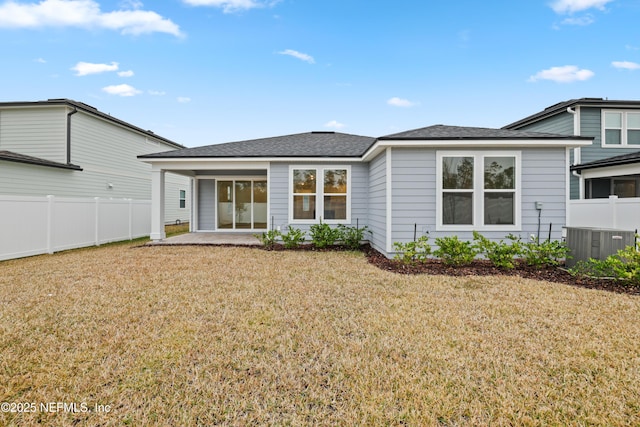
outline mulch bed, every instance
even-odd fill
[[[364,245],[360,248],[365,254],[369,263],[383,270],[400,274],[415,274],[461,276],[489,276],[493,275],[512,276],[565,284],[580,287],[634,295],[640,295],[640,286],[623,283],[615,280],[609,279],[582,277],[573,276],[565,269],[561,267],[536,267],[520,263],[513,269],[502,269],[494,266],[491,262],[484,260],[476,260],[469,265],[453,267],[446,265],[437,259],[431,259],[427,262],[409,265],[397,260],[387,258],[379,252],[368,245]],[[283,245],[277,244],[266,250],[277,250],[327,251],[346,250],[341,246],[335,246],[319,249],[310,244],[304,244],[295,249],[285,249]]]
[[[494,266],[491,262],[484,260],[476,260],[470,265],[454,267],[446,265],[437,259],[432,259],[425,263],[417,263],[409,266],[397,260],[389,259],[371,247],[367,246],[363,248],[369,262],[381,269],[402,274],[418,274],[460,276],[481,276],[500,275],[513,276],[551,282],[560,283],[587,288],[634,295],[640,295],[640,286],[622,283],[616,280],[573,276],[562,267],[536,267],[520,263],[513,269],[502,269]]]

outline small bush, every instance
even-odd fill
[[[311,239],[316,248],[324,248],[331,245],[334,245],[336,241],[340,238],[340,230],[336,228],[331,228],[328,224],[320,222],[319,224],[315,224],[310,227],[310,231]]]
[[[515,259],[521,256],[523,247],[519,237],[512,234],[507,235],[507,239],[512,240],[510,244],[501,240],[498,242],[492,241],[483,236],[479,233],[475,231],[473,233],[476,248],[478,252],[484,255],[498,268],[511,269],[515,268]]]
[[[532,241],[523,244],[523,260],[529,265],[540,267],[545,266],[556,266],[560,264],[560,260],[567,259],[568,255],[569,249],[564,242],[548,240],[544,242],[540,242],[535,237]]]
[[[476,256],[478,252],[475,246],[471,242],[459,240],[457,236],[446,236],[448,237],[436,238],[435,242],[438,247],[439,248],[432,253],[441,259],[447,265],[460,266],[470,264]]]
[[[269,230],[260,234],[255,235],[265,247],[270,248],[276,245],[277,241],[281,234],[278,230]]]
[[[431,248],[428,242],[428,236],[422,236],[415,241],[411,241],[406,243],[398,242],[393,243],[396,253],[394,259],[399,260],[407,264],[411,264],[415,262],[425,262],[431,253]]]
[[[305,238],[305,232],[299,229],[289,226],[288,229],[289,231],[285,234],[281,234],[281,237],[284,243],[285,248],[292,249],[297,247],[304,242]]]
[[[367,225],[361,228],[355,227],[351,227],[340,224],[338,227],[339,235],[338,240],[340,240],[344,246],[350,249],[355,250],[359,249],[361,244],[362,240],[364,240],[364,234],[368,229]]]
[[[620,250],[615,254],[609,256],[604,260],[589,259],[588,261],[580,261],[570,270],[571,274],[599,278],[604,277],[610,277],[620,281],[632,284],[640,285],[640,252],[637,247],[632,246],[628,246],[624,249]]]

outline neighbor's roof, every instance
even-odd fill
[[[102,112],[94,107],[84,103],[64,98],[58,99],[49,99],[45,101],[41,101],[29,102],[25,101],[9,102],[0,102],[0,109],[8,107],[30,107],[60,105],[65,105],[99,117],[124,127],[143,134],[149,137],[154,138],[170,145],[176,148],[184,148],[184,146],[175,142],[160,136],[149,130],[145,130],[129,123]]]
[[[516,129],[536,122],[549,117],[566,112],[568,108],[573,108],[578,106],[591,107],[622,108],[640,108],[640,101],[628,100],[611,100],[600,98],[582,98],[578,99],[573,99],[555,104],[544,109],[544,110],[507,125],[502,128],[505,129]]]
[[[169,158],[234,158],[271,157],[275,158],[284,157],[325,157],[329,158],[352,157],[361,157],[374,142],[375,138],[335,132],[311,132],[305,133],[225,143],[138,156],[140,158],[156,159]]]
[[[580,170],[590,169],[613,166],[624,165],[629,164],[640,163],[640,151],[633,153],[620,155],[590,162],[582,164],[576,165],[571,166],[571,170],[582,171]]]
[[[14,162],[59,168],[66,169],[82,171],[81,167],[73,164],[69,164],[56,162],[40,158],[4,150],[0,150],[0,160],[10,161]]]
[[[526,131],[486,128],[437,125],[421,128],[380,137],[379,140],[505,140],[560,139],[593,139],[586,137],[581,137]]]

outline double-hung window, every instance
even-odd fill
[[[186,190],[179,190],[179,208],[186,208]]]
[[[302,167],[290,167],[291,194],[290,222],[311,223],[322,221],[330,223],[350,222],[350,166],[324,166],[320,167],[302,166]]]
[[[602,135],[602,145],[606,147],[614,147],[629,146],[640,147],[640,112],[632,111],[603,111],[602,124],[603,122]]]
[[[482,153],[438,152],[437,183],[438,187],[437,200],[437,221],[439,229],[446,230],[495,229],[516,230],[520,224],[519,178],[520,172],[520,152],[486,152]]]

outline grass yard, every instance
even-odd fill
[[[640,425],[640,297],[510,277],[461,277],[397,275],[374,268],[361,253],[271,252],[248,248],[214,247],[157,247],[131,248],[131,244],[118,244],[0,263],[0,402],[8,402],[0,416],[0,425],[134,425],[186,426],[195,425],[433,425],[440,426],[493,425]]]

